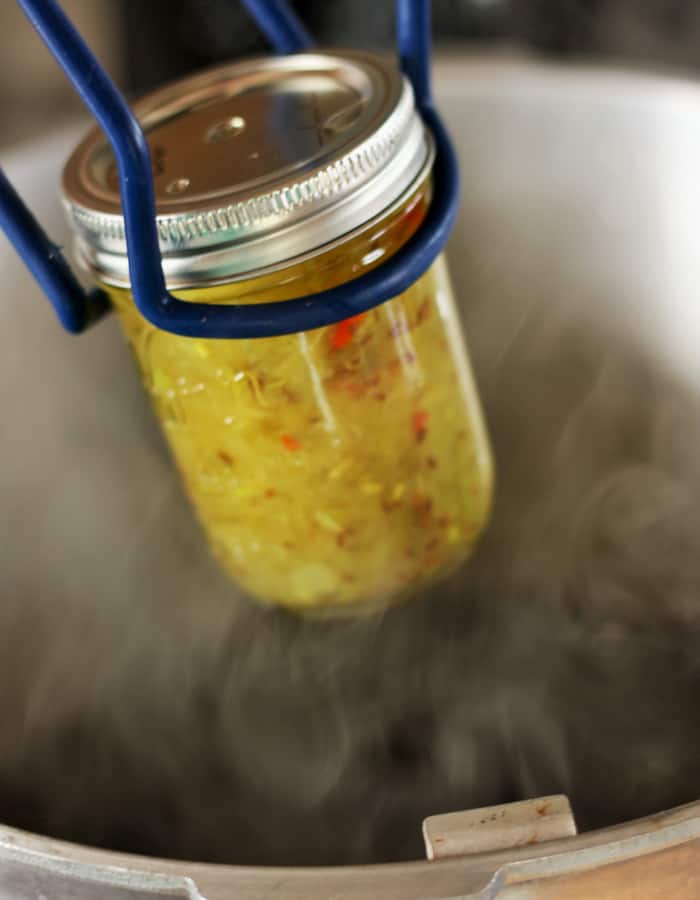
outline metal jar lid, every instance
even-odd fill
[[[403,199],[430,169],[433,143],[416,110],[411,86],[392,61],[373,54],[343,51],[310,53],[252,60],[226,65],[180,81],[152,93],[133,107],[146,133],[152,157],[159,238],[166,281],[171,288],[220,283],[288,264],[359,230]],[[76,148],[62,175],[64,202],[75,233],[78,258],[107,283],[126,286],[130,281],[115,159],[103,133],[97,128]]]

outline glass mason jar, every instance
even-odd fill
[[[405,293],[363,314],[315,331],[261,339],[195,339],[155,329],[138,311],[129,292],[126,253],[115,168],[104,138],[94,132],[77,148],[64,173],[64,192],[80,258],[108,289],[187,490],[217,559],[246,591],[262,601],[314,613],[373,610],[399,600],[455,568],[469,556],[488,516],[492,489],[491,455],[443,257]],[[307,295],[347,282],[392,256],[418,228],[430,204],[432,145],[415,109],[410,85],[392,64],[371,54],[307,54],[233,64],[191,78],[153,94],[135,107],[148,136],[153,162],[161,247],[167,284],[181,299],[214,303],[258,303]]]

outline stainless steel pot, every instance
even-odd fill
[[[490,373],[527,312],[546,318],[549,303],[586,303],[593,318],[604,308],[608,328],[621,330],[691,386],[700,379],[700,359],[695,338],[700,310],[695,295],[700,278],[700,86],[682,80],[591,69],[554,68],[519,62],[446,61],[438,67],[438,95],[462,156],[464,194],[461,220],[451,252],[469,334],[478,331],[476,367],[487,392]],[[0,827],[0,898],[122,898],[173,897],[252,900],[273,896],[291,898],[497,898],[504,900],[532,898],[696,898],[700,892],[700,803],[602,831],[539,843],[422,862],[354,868],[292,869],[229,867],[133,857],[76,846]],[[14,365],[10,340],[19,325],[31,332],[34,348],[57,373],[58,389],[75,391],[76,403],[81,402],[80,383],[92,366],[103,371],[115,362],[99,335],[87,341],[79,376],[61,375],[60,338],[41,298],[26,296],[33,289],[7,247],[0,247],[5,292],[25,297],[21,306],[0,308],[5,338],[5,377]],[[53,202],[56,162],[74,139],[73,131],[19,153],[8,165],[43,220],[55,225],[59,214]],[[20,518],[13,564],[30,565]],[[48,440],[57,426],[50,422],[37,426]]]

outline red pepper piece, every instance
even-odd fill
[[[296,451],[300,448],[301,444],[299,440],[292,435],[285,434],[281,436],[281,441],[286,450],[291,452]]]
[[[362,313],[341,321],[334,327],[330,340],[332,350],[342,349],[352,342],[355,332],[366,313]]]
[[[416,439],[420,443],[425,439],[427,432],[427,425],[429,417],[429,413],[425,410],[417,410],[413,413],[412,420],[412,429]]]

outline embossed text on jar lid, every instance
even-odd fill
[[[151,152],[160,245],[166,279],[171,288],[218,283],[282,265],[356,231],[401,199],[430,168],[433,146],[415,108],[411,87],[392,61],[374,54],[342,51],[310,53],[238,62],[213,69],[162,88],[135,104],[134,109],[145,130]],[[103,279],[112,284],[128,285],[128,265],[116,163],[102,132],[95,128],[79,146],[66,165],[63,180],[64,203],[76,235],[78,256]]]

